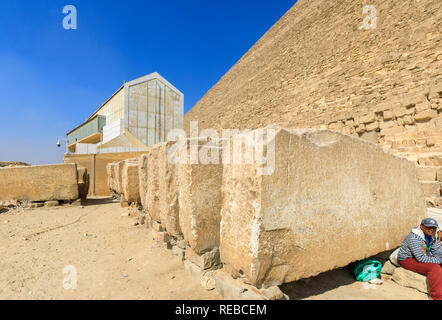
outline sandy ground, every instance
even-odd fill
[[[179,258],[163,247],[153,241],[146,227],[133,225],[138,219],[133,216],[121,216],[130,210],[109,199],[92,199],[83,207],[67,206],[26,210],[11,210],[0,215],[0,299],[190,299],[223,299],[213,290],[208,292],[202,288],[198,280],[186,273]],[[294,299],[406,299],[427,300],[427,295],[412,289],[397,286],[387,275],[382,285],[368,285],[354,280],[350,268],[346,267],[321,274],[313,278],[305,279],[283,286],[282,290]],[[77,289],[64,289],[63,284],[64,279],[74,273],[62,273],[65,266],[74,266],[77,274]]]
[[[108,200],[88,200],[88,204],[83,208],[68,206],[27,210],[15,215],[10,212],[0,215],[0,299],[222,299],[215,291],[205,291],[196,279],[186,273],[179,258],[166,249],[159,246],[153,241],[148,230],[143,226],[134,226],[135,217],[121,217],[130,210]],[[70,265],[75,267],[77,272],[77,289],[67,290],[63,288],[63,279],[71,274],[63,274],[63,268]]]

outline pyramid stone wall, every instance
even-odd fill
[[[199,129],[210,128],[218,129],[225,128],[255,129],[274,123],[287,127],[308,127],[327,128],[368,140],[415,161],[418,166],[430,166],[437,171],[442,165],[442,44],[442,3],[437,0],[409,1],[372,1],[368,3],[360,1],[342,0],[333,2],[322,0],[314,1],[300,0],[223,76],[185,116],[185,129],[189,130],[189,121],[198,121]],[[433,181],[422,180],[430,205],[441,205],[441,179],[436,177]],[[376,29],[364,30],[362,21],[368,16],[362,12],[366,4],[375,5],[377,15]]]

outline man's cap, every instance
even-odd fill
[[[426,218],[422,220],[421,224],[425,226],[426,227],[434,227],[438,228],[438,224],[436,220],[432,218]]]

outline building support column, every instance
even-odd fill
[[[96,154],[92,154],[92,162],[91,169],[92,167],[91,177],[92,187],[91,196],[96,196],[95,189],[95,178],[96,174],[95,173],[96,169],[95,164],[96,166]]]

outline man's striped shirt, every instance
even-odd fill
[[[422,263],[431,263],[442,264],[442,247],[438,240],[433,236],[430,243],[431,247],[430,251],[425,253],[423,248],[425,240],[424,235],[422,231],[418,226],[412,230],[412,232],[406,236],[401,245],[400,249],[398,253],[398,260],[401,261],[405,260],[409,258],[413,258]]]

